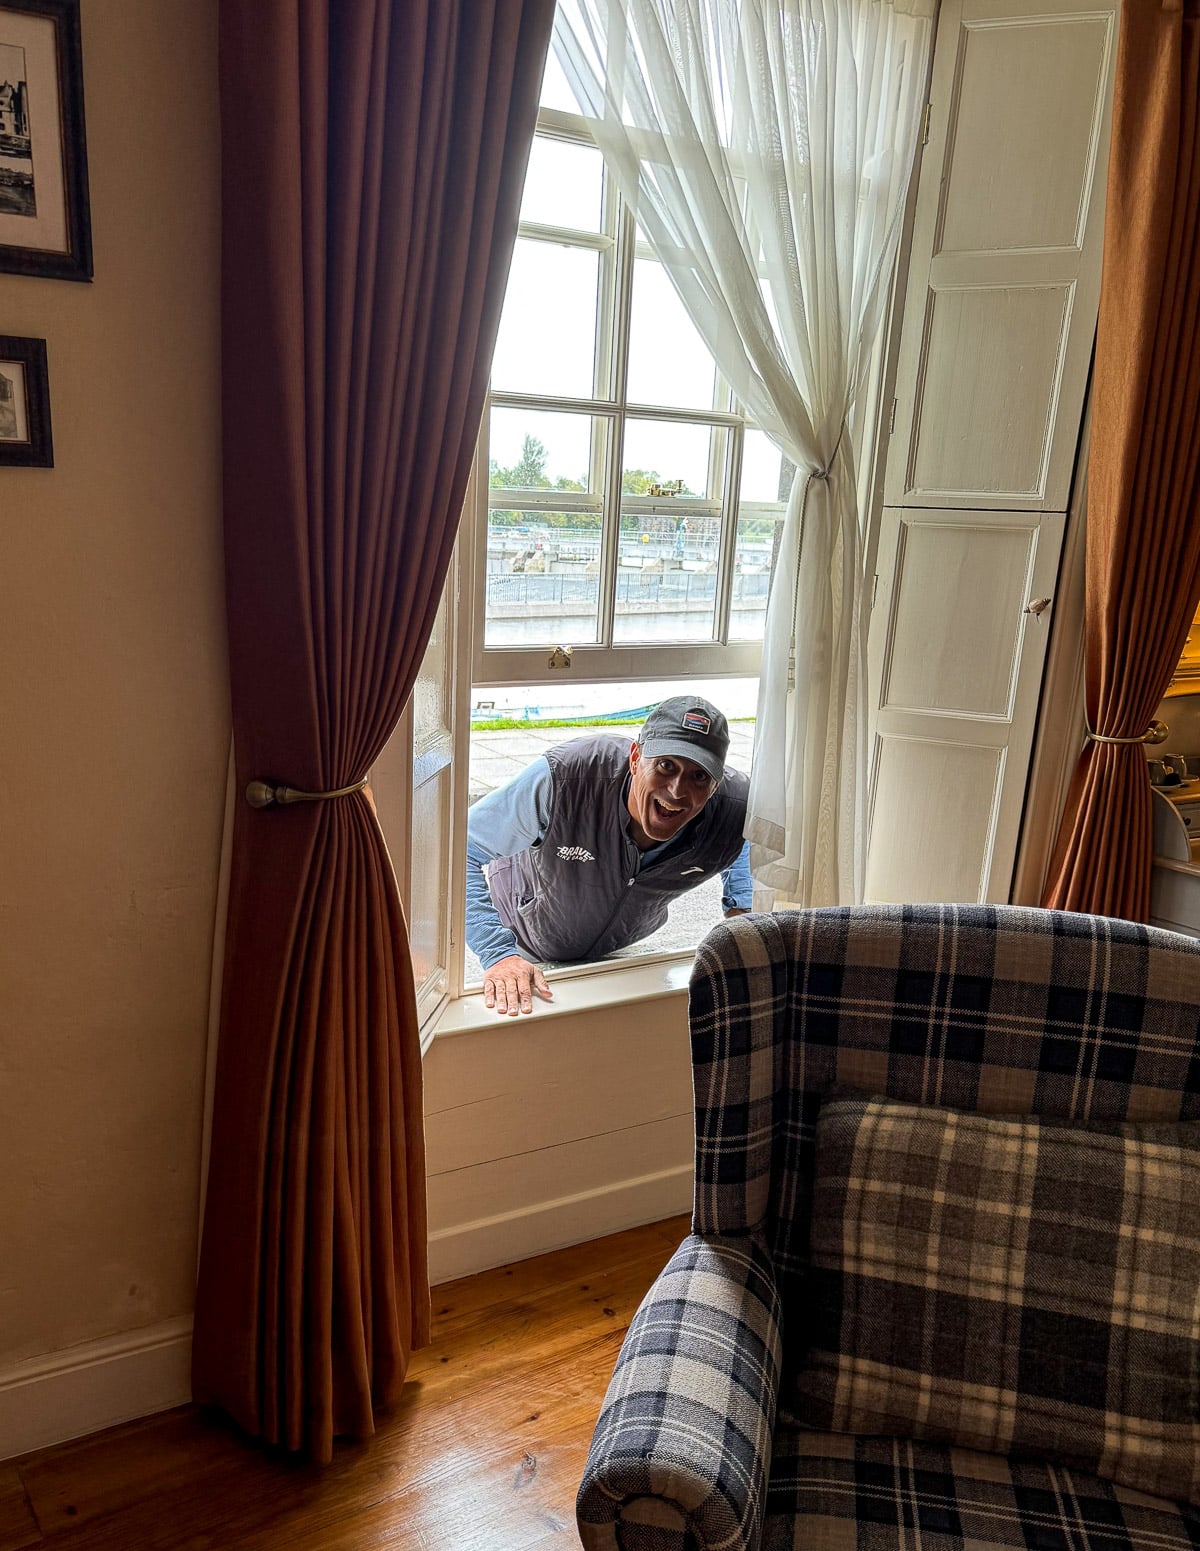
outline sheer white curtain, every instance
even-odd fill
[[[882,318],[919,131],[932,35],[933,0],[559,0],[554,39],[556,55],[637,220],[737,397],[796,468],[768,604],[747,829],[755,881],[776,896],[807,905],[861,900],[865,865],[866,732],[865,647],[869,598],[864,571],[864,534],[856,497],[856,433],[850,415]]]

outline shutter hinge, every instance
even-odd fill
[[[923,112],[921,142],[922,147],[927,146],[930,136],[930,132],[932,108],[932,102],[930,99],[926,104]]]
[[[873,577],[870,607],[872,611],[876,606],[879,576],[878,573],[874,573]]]
[[[897,409],[897,398],[893,397],[889,418],[888,433],[889,436],[894,435]]]

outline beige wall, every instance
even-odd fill
[[[82,15],[95,281],[90,285],[0,275],[0,332],[47,339],[56,468],[0,470],[0,1185],[0,1364],[189,1312],[194,1274],[200,1129],[212,930],[229,730],[219,527],[217,0],[83,0]]]

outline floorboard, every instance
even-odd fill
[[[40,1531],[18,1470],[10,1465],[0,1464],[0,1551],[18,1551],[41,1543]]]
[[[367,1443],[338,1445],[332,1465],[321,1471],[249,1443],[218,1417],[189,1406],[0,1466],[0,1551],[311,1551],[553,1551],[578,1545],[573,1504],[593,1426],[624,1332],[644,1292],[687,1230],[686,1218],[675,1218],[435,1288],[433,1343],[414,1357],[401,1404],[379,1420],[379,1432]]]

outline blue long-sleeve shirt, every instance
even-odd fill
[[[485,970],[506,956],[520,952],[514,933],[501,922],[490,895],[483,868],[496,858],[521,853],[543,837],[550,821],[553,791],[551,769],[545,757],[538,757],[527,768],[506,784],[483,797],[469,809],[467,825],[466,940]],[[752,885],[749,867],[749,843],[723,873],[723,909],[751,909]],[[677,836],[640,854],[640,867],[648,864],[681,838]]]

